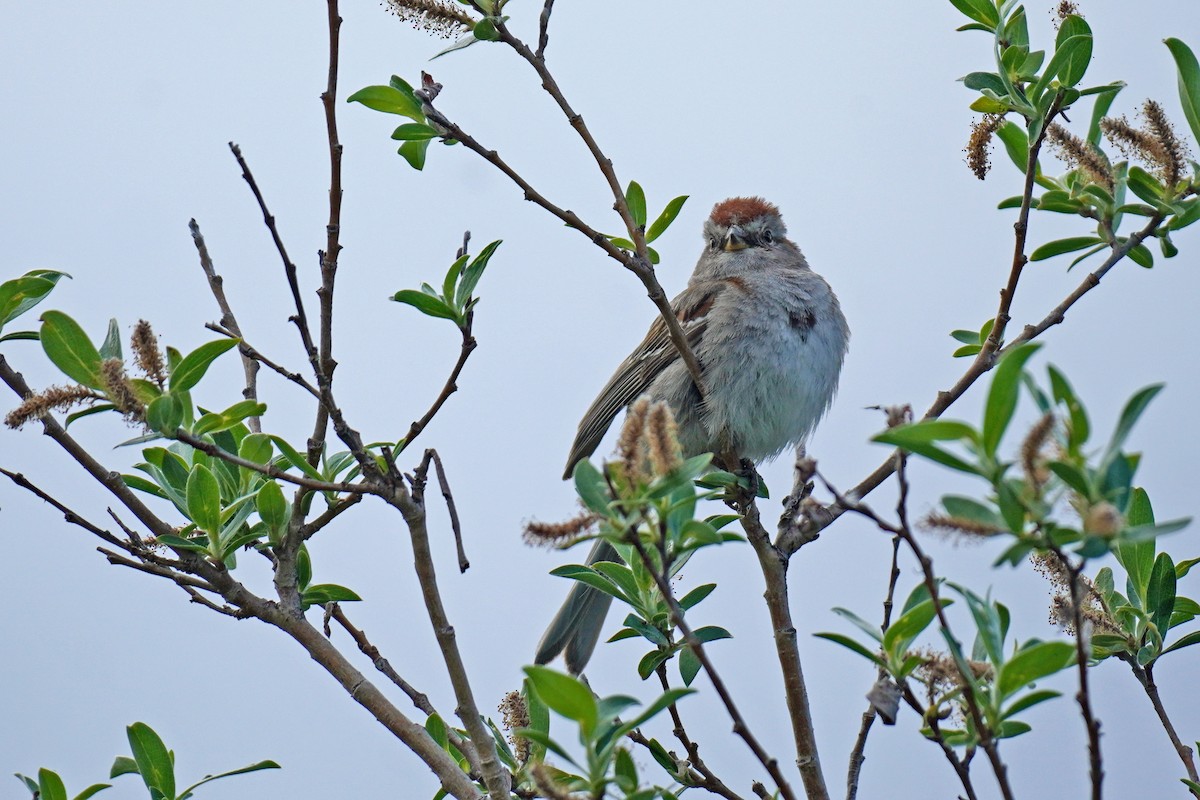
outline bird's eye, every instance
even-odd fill
[[[710,239],[710,248],[715,251],[719,248],[719,243],[718,239],[714,237]]]
[[[773,236],[772,232],[768,229],[769,230],[765,230],[762,237],[764,242],[770,244],[773,240]]]

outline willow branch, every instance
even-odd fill
[[[216,271],[204,239],[197,222],[194,218],[189,221],[189,227],[200,261],[202,270],[206,277],[211,291],[222,314],[220,324],[233,338],[242,339],[242,332],[225,294],[223,286],[223,279]],[[259,364],[244,351],[240,352],[245,378],[245,387],[242,394],[246,400],[257,401],[257,376]],[[247,419],[247,425],[253,433],[261,433],[261,420],[257,415]]]
[[[413,551],[414,563],[424,602],[457,702],[456,713],[477,750],[480,770],[491,800],[510,800],[510,775],[499,760],[494,739],[482,719],[457,642],[455,631],[450,622],[440,595],[433,558],[429,541],[424,493],[428,472],[432,459],[432,451],[427,450],[419,467],[415,470],[411,495],[398,483],[388,502],[402,514],[409,531]]]

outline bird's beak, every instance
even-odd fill
[[[735,227],[730,229],[726,237],[723,245],[723,249],[728,252],[738,251],[747,248],[748,244],[739,228]]]

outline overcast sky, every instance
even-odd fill
[[[993,176],[981,184],[963,164],[971,95],[954,79],[991,64],[987,37],[953,32],[965,20],[945,0],[919,3],[558,3],[548,63],[625,180],[641,181],[654,212],[677,194],[692,196],[660,244],[662,283],[672,295],[683,287],[700,250],[700,225],[716,200],[757,193],[780,205],[792,236],[838,293],[854,333],[838,400],[810,448],[835,483],[852,486],[887,454],[867,441],[882,421],[864,406],[909,402],[922,409],[965,368],[948,333],[990,317],[1011,261],[1012,215],[994,206],[1019,190],[1019,176],[999,151]],[[67,310],[98,340],[111,316],[127,331],[141,317],[183,351],[213,337],[201,325],[218,317],[186,229],[197,218],[249,340],[276,358],[303,367],[278,259],[225,142],[242,145],[311,296],[327,213],[325,129],[318,96],[325,83],[325,4],[262,0],[168,4],[117,0],[109,3],[11,3],[0,32],[1,281],[38,267],[71,273],[44,307]],[[472,570],[457,576],[444,511],[432,512],[444,596],[484,709],[515,686],[567,584],[546,571],[584,556],[531,550],[520,543],[522,521],[570,515],[574,492],[558,478],[579,416],[654,316],[639,284],[585,239],[531,205],[505,178],[463,148],[433,145],[424,173],[412,172],[387,138],[398,119],[339,103],[346,185],[336,340],[340,402],[368,441],[395,439],[429,406],[458,350],[454,327],[387,301],[394,291],[440,280],[467,228],[476,246],[504,239],[479,289],[476,351],[454,396],[422,439],[442,452],[462,515]],[[183,780],[270,757],[285,767],[204,788],[202,798],[429,797],[435,779],[290,641],[260,623],[217,617],[162,581],[106,565],[89,536],[10,484],[0,482],[0,642],[0,773],[60,770],[72,794],[105,777],[113,756],[127,752],[123,726],[143,719],[174,747]],[[1151,382],[1167,382],[1130,442],[1145,454],[1140,476],[1161,519],[1194,515],[1200,235],[1192,228],[1175,238],[1182,254],[1147,271],[1124,262],[1050,334],[1033,370],[1053,361],[1070,376],[1104,432],[1128,395]],[[607,232],[618,232],[610,198],[589,156],[528,68],[503,46],[482,45],[429,63],[444,43],[413,30],[370,2],[345,1],[340,98],[397,73],[415,83],[424,68],[445,85],[438,107],[507,159],[547,196]],[[827,779],[837,795],[873,672],[863,660],[810,634],[848,627],[828,609],[843,605],[874,621],[880,614],[891,543],[865,523],[844,518],[792,563],[792,598]],[[312,544],[317,581],[350,585],[367,601],[346,608],[403,674],[448,714],[453,707],[397,518],[367,502]],[[683,585],[720,584],[695,621],[729,627],[737,638],[710,648],[758,736],[786,764],[792,748],[754,555],[744,544],[704,552],[687,567]],[[1130,114],[1152,96],[1183,126],[1166,35],[1200,46],[1200,6],[1190,0],[1080,2],[1098,38],[1087,83],[1128,82],[1113,111]],[[1107,662],[1094,673],[1111,797],[1180,795],[1181,766],[1127,668]],[[1086,779],[1085,738],[1066,675],[1049,683],[1069,695],[1026,714],[1035,732],[1003,744],[1020,797],[1082,797]],[[897,726],[872,733],[860,797],[954,797],[957,780],[906,709]],[[968,547],[928,538],[940,572],[1010,604],[1017,638],[1058,635],[1046,623],[1047,586],[1029,568],[990,570],[999,546]],[[0,466],[21,470],[98,522],[111,500],[32,426],[0,433]],[[681,707],[710,764],[743,793],[760,774],[701,677],[702,694]],[[1059,259],[1029,266],[1014,308],[1014,327],[1039,319],[1083,278]],[[1200,736],[1195,650],[1164,660],[1156,675],[1185,742]],[[589,674],[598,692],[656,693],[636,680],[637,643],[600,645]],[[261,384],[271,430],[301,442],[311,424],[305,399],[268,375]],[[127,469],[138,453],[110,446],[135,434],[114,418],[91,417],[72,429],[113,468]],[[913,512],[924,514],[944,491],[983,491],[931,467],[915,466]],[[198,402],[223,407],[241,398],[237,361],[230,356],[199,390]],[[33,343],[12,342],[2,352],[38,387],[59,380]],[[1031,242],[1088,233],[1081,220],[1034,215]],[[533,39],[540,2],[511,2],[514,31]],[[1051,39],[1050,1],[1027,4],[1035,42]],[[1168,542],[1177,559],[1200,554],[1195,526]],[[762,468],[776,499],[787,492],[787,460]],[[982,392],[976,389],[949,416],[977,420]],[[975,765],[981,797],[997,795],[984,764]],[[144,796],[132,778],[104,797]],[[245,580],[266,587],[262,566],[248,563]],[[0,781],[0,798],[24,796],[11,778]],[[919,580],[906,561],[901,593]],[[891,492],[870,499],[890,510]],[[1078,131],[1091,110],[1071,114]]]

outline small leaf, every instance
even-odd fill
[[[66,273],[49,270],[33,270],[22,276],[0,284],[0,328],[38,304],[51,292],[61,277],[66,276]]]
[[[712,583],[699,586],[690,591],[679,600],[679,604],[683,609],[687,610],[692,608],[703,600],[716,588],[717,584]]]
[[[886,668],[885,662],[875,653],[871,651],[858,642],[845,635],[834,633],[823,632],[814,634],[815,637],[825,639],[841,645],[854,652],[862,656],[880,667]]]
[[[994,456],[1015,410],[1020,384],[1020,376],[1025,363],[1037,350],[1039,346],[1035,344],[1023,344],[1002,357],[996,369],[986,402],[982,430],[982,442],[984,450],[989,456]]]
[[[589,460],[585,459],[578,462],[573,473],[575,488],[580,499],[587,508],[595,513],[605,516],[610,514],[607,485],[602,474]]]
[[[1181,104],[1185,115],[1194,137],[1200,141],[1200,66],[1195,55],[1188,45],[1176,38],[1169,38],[1164,41],[1175,60],[1178,74],[1178,86]]]
[[[999,668],[996,687],[1002,698],[1006,698],[1028,685],[1057,672],[1074,663],[1075,657],[1075,648],[1072,643],[1061,641],[1047,641],[1027,645],[1021,649]]]
[[[649,227],[646,233],[646,242],[654,242],[671,224],[676,218],[689,197],[685,195],[674,198],[670,201],[661,213]]]
[[[127,737],[139,772],[148,789],[152,792],[156,790],[168,798],[175,798],[175,781],[173,760],[170,753],[154,730],[144,723],[138,722],[127,727]]]
[[[442,300],[419,291],[407,289],[398,292],[391,298],[395,301],[412,306],[428,316],[458,321],[458,315]]]
[[[227,338],[212,341],[198,347],[182,359],[177,366],[171,370],[170,381],[170,387],[173,392],[189,390],[199,383],[213,361],[222,354],[234,348],[240,343],[240,339],[232,339]]]
[[[419,141],[432,139],[436,138],[440,135],[437,130],[425,124],[419,123],[406,123],[397,127],[391,135],[391,139],[406,141]]]
[[[200,529],[215,536],[220,530],[221,526],[220,492],[217,480],[209,468],[201,464],[193,468],[187,482],[186,496],[189,515]]]
[[[644,228],[647,223],[647,209],[644,191],[636,181],[630,181],[625,196],[627,205],[635,227]]]
[[[431,140],[429,139],[407,141],[399,147],[397,151],[409,164],[415,170],[421,171],[425,165],[428,147]]]
[[[347,98],[347,102],[358,102],[374,110],[408,117],[419,123],[425,122],[425,116],[422,112],[420,105],[411,94],[407,94],[393,86],[368,86],[352,94]]]
[[[321,584],[308,587],[302,594],[302,603],[310,605],[323,605],[330,602],[346,602],[361,601],[362,599],[357,593],[343,586],[332,584]]]
[[[122,350],[120,329],[116,319],[110,319],[105,339],[99,348],[99,352],[102,360],[113,359],[122,359]]]
[[[1151,614],[1151,620],[1161,636],[1165,636],[1176,599],[1176,576],[1173,561],[1167,553],[1159,553],[1156,559],[1150,577],[1146,597],[1146,610]]]
[[[461,308],[465,307],[472,295],[490,259],[502,242],[502,240],[496,240],[484,247],[465,269],[462,278],[455,295],[455,303]]]
[[[994,31],[999,24],[999,16],[994,3],[990,0],[949,0],[953,5],[961,12],[990,31]]]
[[[545,705],[565,717],[578,723],[585,732],[590,732],[597,722],[598,712],[596,701],[589,688],[575,678],[542,666],[526,666],[524,670],[534,691]]]
[[[1072,252],[1088,248],[1098,244],[1104,244],[1103,240],[1094,236],[1087,236],[1083,237],[1072,237],[1049,242],[1035,249],[1030,256],[1030,261],[1041,261],[1065,253]]]

